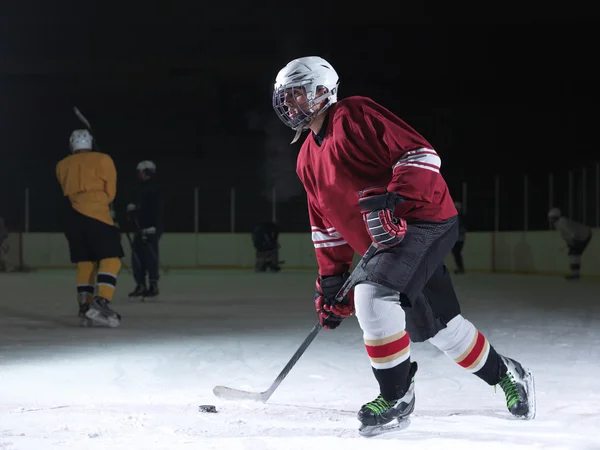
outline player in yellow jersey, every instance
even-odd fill
[[[113,160],[109,155],[92,150],[93,137],[87,129],[74,130],[70,137],[70,147],[72,154],[60,161],[56,167],[56,174],[64,195],[70,203],[66,216],[64,233],[68,241],[71,261],[77,264],[77,295],[82,326],[90,326],[91,322],[112,327],[118,327],[122,317],[110,308],[121,264],[121,259],[124,255],[120,240],[120,235],[111,216],[110,206],[116,195],[116,170]]]

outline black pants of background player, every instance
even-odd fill
[[[591,239],[592,235],[590,235],[586,240],[582,241],[577,241],[572,244],[568,245],[568,253],[570,265],[571,274],[566,277],[568,279],[575,280],[580,278],[581,260],[582,255],[584,251],[588,245]]]
[[[160,235],[149,235],[144,242],[138,233],[133,239],[132,258],[132,268],[135,281],[138,286],[148,286],[147,280],[151,283],[157,283],[160,277],[159,268],[159,245]]]
[[[97,262],[104,259],[111,258],[122,258],[124,254],[121,243],[119,230],[114,226],[109,225],[103,222],[84,215],[71,208],[66,214],[65,227],[64,233],[69,245],[70,256],[71,262],[75,263],[87,261]]]
[[[462,252],[465,242],[464,240],[458,240],[452,248],[452,252],[454,259],[456,267],[455,273],[460,274],[465,273],[464,264],[462,256]]]
[[[256,254],[255,270],[258,272],[267,272],[265,271],[277,272],[281,270],[279,263],[278,247],[273,249],[264,250],[258,251],[257,249]]]

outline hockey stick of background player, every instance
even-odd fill
[[[289,361],[268,389],[262,392],[254,392],[239,390],[223,386],[216,386],[213,390],[214,395],[218,397],[230,400],[252,400],[264,403],[268,400],[277,388],[285,378],[321,330],[322,326],[318,322],[313,328]],[[343,299],[350,290],[360,281],[365,280],[365,266],[367,262],[377,250],[377,246],[372,243],[368,250],[361,259],[336,296],[336,299]]]
[[[148,245],[148,249],[149,249],[152,256],[157,263],[160,269],[162,269],[165,275],[168,273],[167,269],[161,264],[159,258],[158,260],[158,256],[154,250],[150,245]],[[143,233],[141,228],[137,219],[133,219],[134,224],[137,229],[137,233],[142,237]]]
[[[86,127],[91,133],[92,129],[90,123],[75,105],[73,108],[75,114],[79,119]]]
[[[129,242],[133,258],[135,258],[138,265],[140,267],[142,266],[138,256],[134,250],[132,240],[128,232],[126,231],[125,230],[125,234]],[[119,223],[113,218],[114,222],[114,226],[120,231],[118,232],[123,232],[120,228]],[[122,261],[122,263],[127,270],[128,270],[130,274],[132,274],[132,270],[124,263]],[[111,203],[111,217],[114,212],[114,210]]]
[[[87,119],[76,106],[75,107],[74,105],[73,110],[78,119],[83,123],[88,131],[93,134],[92,128],[90,123]],[[93,138],[92,143],[93,147],[97,150],[100,151],[99,147],[95,138]]]
[[[125,231],[124,233],[130,245],[132,255],[135,259],[138,265],[138,267],[142,267],[141,261],[140,261],[139,257],[136,252],[133,243],[133,241],[128,231]]]

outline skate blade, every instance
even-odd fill
[[[112,328],[118,327],[120,324],[120,316],[105,316],[95,309],[91,307],[86,313],[86,317],[98,324],[105,325]]]
[[[534,377],[532,373],[529,369],[525,369],[527,374],[524,379],[527,393],[528,403],[528,414],[523,417],[524,420],[531,420],[535,418],[536,414],[536,403],[535,386],[535,382]]]
[[[387,424],[383,425],[378,425],[372,426],[362,425],[358,430],[360,435],[366,437],[371,437],[391,432],[401,431],[407,428],[410,424],[410,418],[399,418],[395,422],[391,422]]]
[[[85,316],[79,318],[79,326],[85,328],[89,328],[93,327],[93,321],[89,318]]]

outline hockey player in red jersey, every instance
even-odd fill
[[[348,316],[355,313],[363,333],[365,345],[379,389],[378,398],[363,405],[358,414],[362,434],[370,434],[406,417],[413,411],[415,402],[414,381],[417,365],[410,358],[410,342],[429,341],[461,366],[490,385],[500,385],[505,394],[507,407],[517,417],[531,419],[535,414],[533,375],[514,359],[499,355],[485,337],[463,316],[444,259],[456,242],[458,231],[457,212],[445,181],[440,172],[441,160],[431,144],[415,130],[387,109],[367,97],[351,97],[337,101],[339,78],[332,66],[321,57],[304,57],[290,62],[277,74],[273,95],[273,107],[282,121],[296,132],[294,143],[305,130],[310,132],[303,144],[297,159],[297,173],[306,190],[313,239],[319,268],[315,303],[320,322],[325,328],[334,329]],[[364,254],[373,241],[379,249],[367,264],[367,276],[341,304],[334,297],[348,276],[354,253]]]

